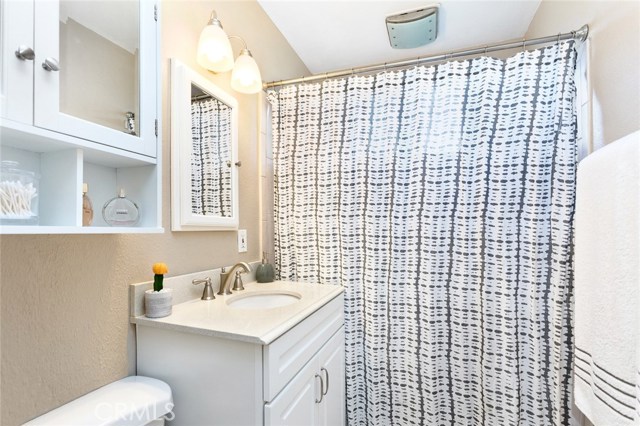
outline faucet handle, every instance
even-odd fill
[[[211,300],[215,299],[214,292],[213,293],[211,278],[209,277],[204,278],[206,279],[196,279],[192,280],[192,284],[194,285],[205,284],[202,297],[201,296],[201,300]]]
[[[244,290],[243,282],[241,276],[242,273],[244,273],[240,271],[236,271],[235,276],[235,278],[233,288],[234,291],[240,291]]]

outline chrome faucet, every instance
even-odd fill
[[[243,262],[240,262],[233,265],[230,269],[228,273],[223,266],[220,276],[220,287],[218,295],[227,295],[232,294],[230,286],[231,278],[233,276],[233,272],[235,271],[235,278],[233,288],[234,291],[239,291],[244,289],[241,276],[242,273],[247,273],[251,271],[251,267],[247,263]],[[238,267],[244,269],[244,272],[234,270]]]

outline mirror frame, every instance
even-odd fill
[[[176,59],[171,58],[171,96],[170,100],[171,118],[171,219],[173,231],[197,231],[238,230],[239,221],[238,182],[238,121],[238,103],[235,98],[198,73]],[[192,145],[191,122],[191,87],[192,83],[232,108],[231,117],[231,179],[231,186],[232,216],[228,217],[200,215],[192,212],[191,197],[192,190],[191,183],[191,155]]]

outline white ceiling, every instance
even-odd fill
[[[523,37],[539,5],[539,0],[498,1],[472,0],[440,0],[437,41],[425,46],[413,49],[391,49],[385,23],[386,16],[437,4],[427,1],[361,0],[326,1],[319,0],[257,0],[312,73],[321,73],[336,70],[417,57],[459,49],[484,45]]]

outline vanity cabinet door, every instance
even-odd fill
[[[97,2],[64,0],[56,1],[34,0],[34,36],[35,42],[33,115],[33,124],[38,127],[151,157],[156,157],[156,133],[157,51],[156,40],[157,28],[155,3],[149,0],[129,1],[103,1]]]
[[[265,426],[313,426],[318,424],[318,404],[321,394],[321,381],[318,372],[318,362],[315,357],[301,370],[273,401],[265,405],[265,411],[264,416]]]
[[[34,3],[30,1],[9,1],[1,0],[0,5],[0,45],[2,62],[0,66],[0,117],[24,124],[32,124],[33,118],[33,90],[34,56],[33,15]]]
[[[279,394],[273,401],[265,405],[265,426],[341,426],[345,424],[345,406],[344,327],[341,327],[311,359]]]
[[[323,384],[323,396],[322,401],[319,405],[320,414],[318,424],[322,426],[343,426],[345,423],[345,375],[344,328],[341,328],[329,341],[318,354],[318,357]]]

